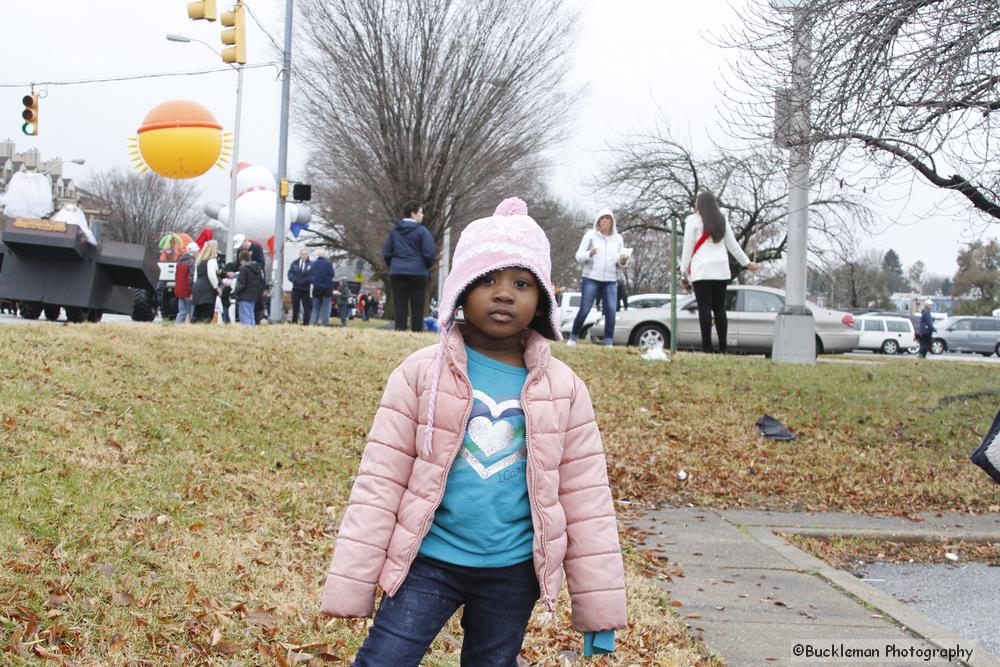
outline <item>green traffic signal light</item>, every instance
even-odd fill
[[[22,103],[24,107],[21,118],[25,121],[22,126],[22,132],[27,136],[38,136],[38,120],[39,112],[38,95],[33,93],[22,97]]]

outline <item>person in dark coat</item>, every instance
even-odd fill
[[[238,301],[239,318],[241,325],[255,326],[257,322],[254,311],[255,307],[260,301],[266,287],[266,283],[263,268],[251,259],[251,252],[242,250],[239,255],[240,269],[233,292]]]
[[[255,262],[262,268],[266,265],[265,257],[263,247],[258,243],[249,239],[244,234],[236,234],[234,237],[234,248],[240,251],[249,251],[251,254],[251,260]]]
[[[429,231],[420,224],[423,218],[423,211],[418,202],[410,201],[403,206],[403,218],[395,223],[384,244],[383,258],[388,269],[393,292],[396,330],[403,331],[407,330],[407,312],[410,317],[410,329],[416,332],[423,331],[424,301],[427,287],[429,270],[433,265],[436,258],[436,248],[434,240]]]
[[[334,292],[336,298],[339,318],[343,327],[346,327],[350,312],[350,306],[353,295],[350,289],[344,280],[340,280]]]
[[[926,358],[927,353],[930,351],[933,334],[936,330],[934,326],[931,311],[934,302],[928,298],[924,303],[924,307],[921,313],[921,318],[917,336],[919,344],[919,349],[918,354],[920,358]]]
[[[326,249],[320,249],[317,253],[317,258],[313,263],[311,272],[312,288],[312,310],[310,323],[315,325],[322,321],[323,326],[329,326],[329,319],[333,289],[334,269],[332,263],[328,260]]]
[[[209,240],[198,255],[195,265],[195,281],[193,289],[194,314],[191,322],[204,323],[211,322],[214,314],[216,299],[220,291],[217,260],[218,252],[218,245],[216,241]]]
[[[308,249],[302,249],[298,259],[291,264],[288,270],[288,279],[292,285],[291,295],[292,315],[292,323],[297,324],[301,305],[303,325],[309,325],[312,308],[310,293],[312,280],[311,273],[313,264],[310,258]]]

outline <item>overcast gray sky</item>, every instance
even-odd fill
[[[589,209],[602,206],[588,185],[602,169],[605,145],[666,121],[677,136],[691,141],[696,149],[709,148],[711,136],[720,138],[717,86],[728,54],[701,37],[736,18],[727,0],[684,3],[656,0],[571,0],[581,11],[583,22],[574,61],[573,82],[587,87],[569,140],[553,152],[552,188],[561,198]],[[219,23],[191,22],[186,15],[186,0],[145,0],[139,3],[116,0],[40,0],[17,4],[18,16],[15,29],[12,3],[6,3],[5,33],[1,48],[5,65],[0,84],[68,80],[210,68],[222,64],[204,45],[170,43],[163,36],[171,32],[205,40],[218,49]],[[65,173],[84,183],[90,171],[129,165],[127,143],[150,108],[167,99],[188,98],[205,104],[228,131],[234,124],[236,73],[226,71],[207,75],[42,87],[39,138],[24,137],[20,131],[20,99],[28,89],[0,87],[0,107],[7,114],[0,126],[0,137],[16,140],[19,150],[37,146],[45,157],[86,158],[86,166],[68,165]],[[880,189],[874,202],[885,232],[868,240],[872,248],[897,250],[905,266],[922,259],[934,273],[953,274],[960,244],[982,236],[997,237],[996,227],[971,227],[961,207],[946,206],[946,212],[934,213],[935,204],[948,204],[948,196],[925,185],[906,183]],[[246,70],[240,160],[276,168],[280,88],[275,68]],[[255,12],[276,39],[282,39],[283,0],[250,0]],[[215,168],[197,180],[205,201],[225,201],[228,196],[228,173]],[[259,28],[249,21],[250,63],[272,60],[274,51]],[[295,133],[293,114],[289,169],[292,179],[303,170],[308,138]]]

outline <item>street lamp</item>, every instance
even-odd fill
[[[239,162],[239,150],[242,98],[244,66],[240,64],[233,67],[238,71],[237,94],[235,117],[235,123],[233,135],[233,151],[231,165],[231,172],[227,227],[226,254],[227,259],[232,256],[235,233],[236,208],[235,203],[237,191],[237,166]],[[201,40],[191,38],[183,35],[170,33],[165,36],[168,41],[183,43],[198,42],[221,57],[221,53],[209,44]]]
[[[791,363],[816,363],[816,337],[814,316],[805,303],[809,192],[810,186],[810,100],[811,40],[805,14],[810,0],[771,0],[771,6],[776,10],[791,13],[794,24],[792,38],[791,78],[789,90],[779,93],[777,107],[785,117],[775,117],[775,138],[778,145],[789,150],[786,276],[786,297],[784,306],[776,318],[772,357],[776,362]]]
[[[54,169],[61,165],[70,163],[78,165],[82,165],[85,164],[85,159],[81,158],[76,159],[68,160],[56,160],[52,165],[37,173],[44,174],[48,174]]]

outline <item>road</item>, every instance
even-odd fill
[[[905,564],[873,563],[857,568],[866,576],[865,582],[884,591],[958,633],[980,643],[988,650],[1000,657],[1000,610],[994,597],[982,592],[1000,590],[1000,569],[981,563],[968,563],[952,565],[934,564]]]
[[[956,362],[971,362],[995,364],[1000,364],[1000,357],[993,356],[989,357],[985,357],[979,354],[946,352],[940,355],[929,354],[925,361],[932,362],[941,362],[945,361]],[[868,351],[857,350],[842,356],[862,358],[869,360],[904,360],[908,359],[915,360],[920,360],[917,356],[913,354],[886,355]]]
[[[8,313],[4,313],[0,315],[0,325],[22,324],[37,325],[53,324],[45,319],[44,315],[37,320],[28,320]],[[132,323],[133,321],[130,316],[107,313],[102,316],[101,323]],[[54,324],[66,324],[65,313],[61,313],[61,318]]]

